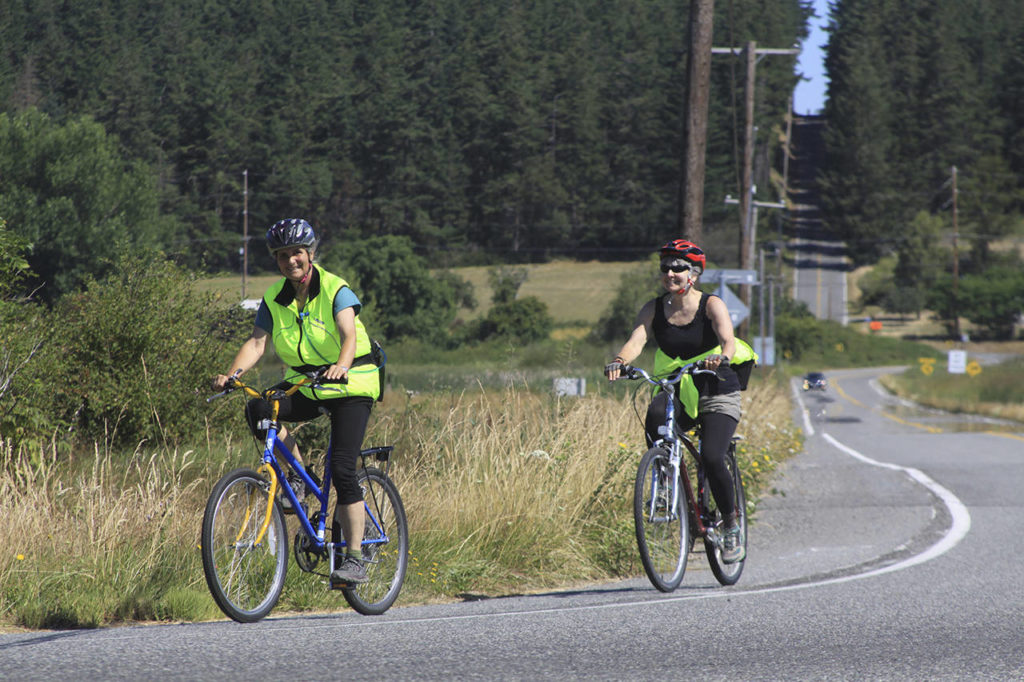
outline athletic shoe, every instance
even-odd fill
[[[339,583],[349,585],[367,583],[368,577],[365,568],[360,560],[350,555],[346,555],[339,566],[331,573],[330,578],[332,587]]]
[[[725,530],[723,541],[722,556],[723,563],[729,564],[741,561],[745,558],[745,548],[741,541],[741,530],[738,524]]]
[[[294,492],[301,504],[306,495],[305,485],[302,479],[295,475],[291,475],[288,480],[288,483]],[[282,511],[287,514],[294,514],[295,510],[288,495],[282,494],[280,500]]]

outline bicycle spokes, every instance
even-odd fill
[[[677,505],[673,504],[676,497],[676,492],[670,467],[656,467],[651,469],[650,495],[648,511],[648,517],[652,523],[669,522],[673,521],[679,516],[676,512]]]

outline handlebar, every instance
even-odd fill
[[[324,365],[307,372],[299,372],[303,377],[286,390],[274,387],[267,389],[261,393],[241,380],[238,376],[234,375],[229,377],[224,390],[205,399],[208,403],[218,398],[226,396],[237,389],[242,390],[251,397],[263,397],[270,400],[292,395],[305,385],[315,389],[339,390],[325,384],[347,384],[347,378],[332,380],[323,379],[323,375],[330,365]]]
[[[624,378],[632,380],[641,379],[653,385],[660,386],[664,388],[670,385],[678,383],[684,374],[706,374],[717,376],[717,374],[714,370],[704,369],[702,360],[684,365],[684,366],[664,377],[654,377],[642,368],[624,364],[622,365],[620,378]]]

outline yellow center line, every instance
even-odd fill
[[[841,397],[856,405],[870,410],[886,418],[901,424],[925,430],[931,433],[942,433],[943,429],[905,420],[882,411],[876,408],[867,406],[846,393],[841,387],[836,379],[832,379],[832,384]]]
[[[1012,433],[1001,432],[995,431],[985,431],[984,433],[991,435],[1009,438],[1017,440],[1024,441],[1024,436]]]
[[[821,298],[822,296],[822,280],[821,257],[821,253],[817,254],[818,266],[816,269],[816,309],[817,315],[821,320],[822,314]]]

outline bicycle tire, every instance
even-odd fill
[[[364,499],[369,510],[364,527],[364,540],[375,540],[381,537],[381,530],[388,540],[385,544],[363,544],[363,558],[368,578],[366,583],[343,588],[343,596],[352,608],[363,615],[379,615],[388,610],[397,598],[402,587],[407,568],[409,549],[409,537],[407,520],[404,507],[395,484],[380,469],[369,467],[360,471],[358,480],[364,494]]]
[[[704,539],[705,550],[713,573],[720,584],[726,586],[735,584],[739,579],[743,570],[745,558],[733,563],[724,563],[722,559],[721,548],[709,539]],[[737,518],[740,528],[740,539],[745,555],[747,542],[746,505],[745,493],[741,473],[736,460],[734,446],[730,446],[726,456],[726,463],[732,475],[734,487],[735,508],[737,512]],[[720,528],[721,514],[716,508],[709,512],[709,518]]]
[[[650,581],[659,591],[670,592],[676,589],[683,579],[690,546],[690,528],[687,514],[681,512],[680,505],[685,505],[685,496],[681,488],[676,510],[667,509],[673,497],[673,486],[680,484],[671,475],[668,452],[661,448],[652,448],[642,457],[636,477],[634,492],[634,517],[636,536],[641,562]],[[656,500],[652,508],[652,496]]]
[[[226,615],[236,621],[246,623],[258,621],[266,617],[277,603],[284,585],[289,557],[287,530],[283,513],[278,503],[269,498],[267,480],[251,469],[238,469],[228,473],[217,482],[207,502],[201,532],[201,552],[206,582],[217,604]],[[253,545],[265,517],[268,503],[274,504],[269,525],[261,544]]]

